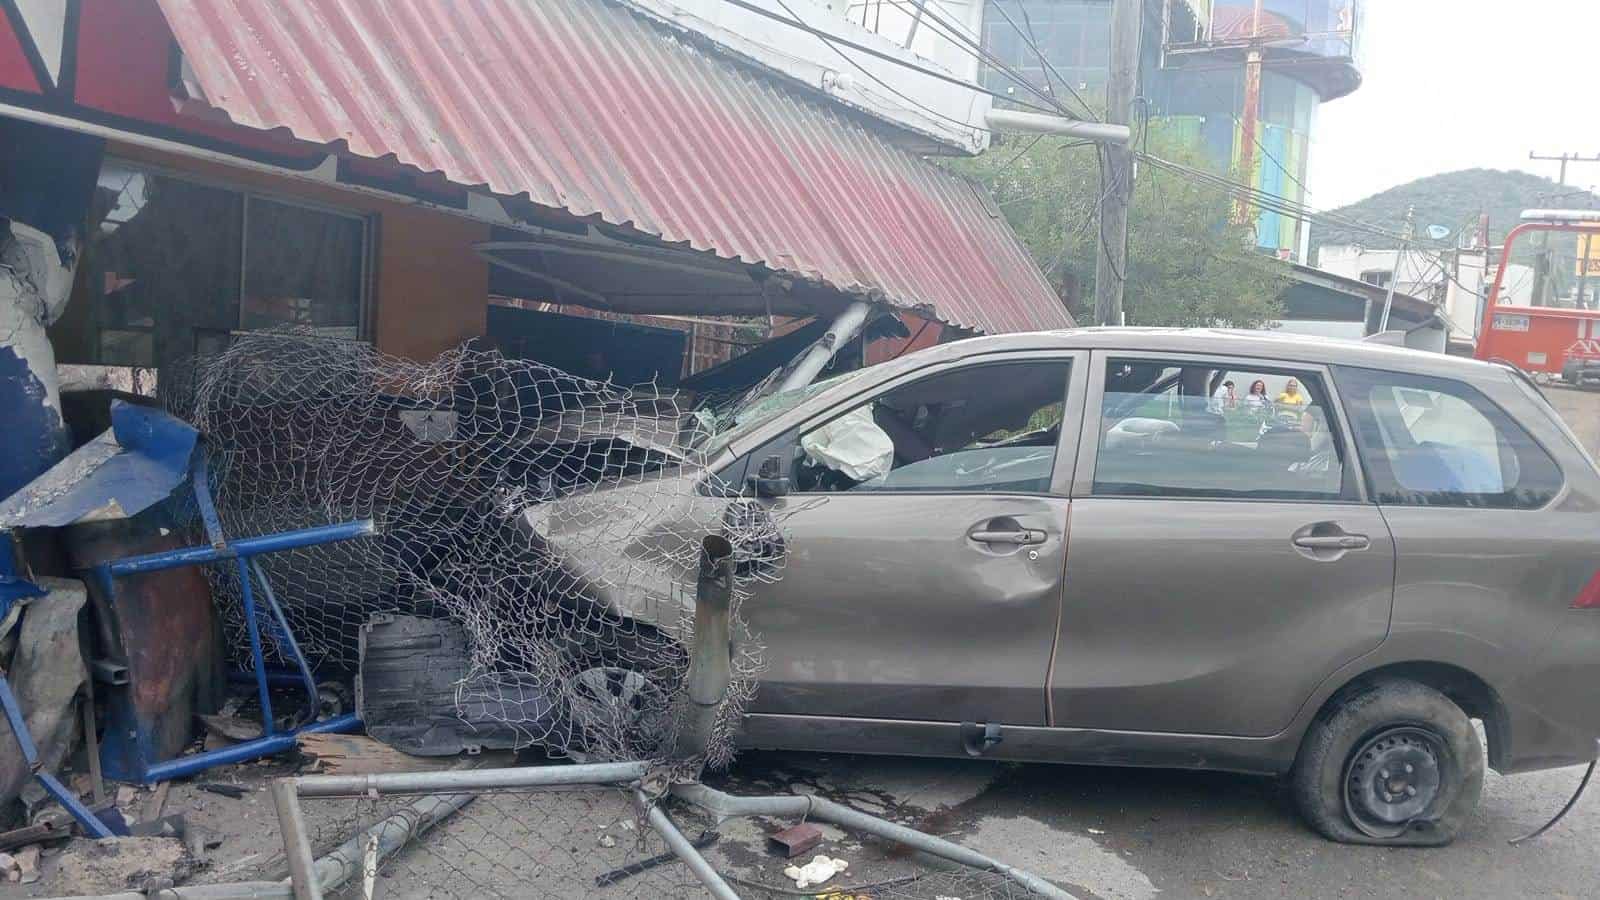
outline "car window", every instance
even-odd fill
[[[1370,477],[1375,498],[1385,504],[1511,508],[1536,508],[1549,502],[1562,485],[1562,474],[1553,459],[1518,423],[1476,389],[1459,381],[1342,367],[1336,373]]]
[[[1209,497],[1265,499],[1334,499],[1343,496],[1344,445],[1328,412],[1326,389],[1316,373],[1292,369],[1243,369],[1232,363],[1113,358],[1107,362],[1093,490],[1096,495]]]
[[[802,434],[792,452],[794,489],[801,492],[1048,492],[1061,430],[1070,365],[1066,360],[983,364],[946,372],[897,387]]]

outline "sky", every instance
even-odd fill
[[[1310,206],[1333,209],[1420,177],[1467,168],[1520,169],[1556,179],[1558,163],[1529,161],[1529,153],[1600,155],[1600,2],[1590,0],[1365,0],[1359,30],[1362,86],[1351,95],[1322,105],[1315,123],[1307,183]],[[1600,163],[1569,164],[1568,183],[1581,187],[1600,186]]]

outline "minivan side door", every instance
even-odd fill
[[[1071,479],[1084,395],[1084,351],[985,354],[912,372],[797,425],[753,453],[751,470],[776,455],[792,483],[791,494],[767,502],[788,550],[781,577],[742,607],[751,630],[765,647],[766,668],[751,713],[1041,725],[1045,722],[1044,684],[1059,616]]]
[[[1070,553],[1056,660],[1049,682],[1053,725],[1095,729],[1266,737],[1287,727],[1317,684],[1344,664],[1380,645],[1390,624],[1395,546],[1378,508],[1367,501],[1346,424],[1326,368],[1297,362],[1097,350],[1090,359],[1090,394],[1073,497]]]

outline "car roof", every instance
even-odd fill
[[[1208,328],[1098,327],[974,337],[921,352],[930,356],[948,354],[950,358],[965,357],[984,353],[1036,349],[1089,349],[1151,353],[1172,353],[1257,357],[1294,362],[1355,366],[1467,379],[1506,377],[1502,367],[1473,359],[1377,343],[1275,332]]]

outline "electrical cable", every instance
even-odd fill
[[[831,35],[803,21],[785,6],[790,16],[781,15],[744,0],[722,0],[729,4],[771,20],[806,32],[832,46],[835,52],[840,52],[835,44],[844,46],[901,67],[909,69],[937,80],[988,95],[996,99],[1007,100],[1029,110],[1046,114],[1057,114],[1060,110],[1019,101],[1005,94],[987,89],[949,74],[920,66],[885,52],[848,39]],[[929,112],[947,118],[914,101],[909,101]],[[961,122],[964,127],[975,127],[971,123]],[[859,69],[860,65],[844,57]],[[876,76],[872,76],[876,82],[882,83]]]
[[[1554,817],[1544,825],[1532,832],[1508,841],[1510,845],[1515,846],[1543,835],[1563,819],[1575,806],[1587,787],[1595,771],[1597,762],[1591,760],[1576,791],[1568,801]]]
[[[1240,195],[1246,204],[1275,212],[1300,221],[1331,225],[1395,241],[1402,240],[1400,235],[1382,228],[1330,213],[1313,211],[1306,206],[1223,176],[1164,159],[1147,153],[1138,153],[1138,158],[1157,168],[1168,171],[1198,183],[1203,183],[1229,193]]]
[[[866,68],[835,44],[835,38],[819,29],[813,29],[806,27],[837,55],[863,75],[894,95],[933,116],[957,125],[966,130],[973,131],[988,130],[983,127],[964,120],[960,120],[940,112],[903,93]],[[793,18],[794,24],[805,25],[784,0],[776,0],[779,6]],[[727,0],[738,4],[741,0]]]
[[[1055,68],[1049,61],[1039,44],[1025,5],[1020,0],[1016,0],[1026,26],[1026,32],[1007,14],[1001,3],[997,0],[991,5],[1007,22],[1023,41],[1026,46],[1035,53],[1045,74],[1046,87],[1049,87],[1051,75],[1071,94],[1083,108],[1089,119],[1097,119],[1093,108],[1083,97]]]
[[[967,35],[936,11],[935,5],[931,2],[923,8],[924,19],[942,27],[942,33],[953,42],[965,46],[965,52],[998,71],[1018,85],[1039,98],[1066,118],[1081,119],[1076,113],[1066,107],[1058,97],[1036,86],[982,45],[981,41]],[[1007,95],[986,91],[992,95],[1013,102],[1020,102]],[[1089,121],[1099,121],[1092,114]],[[728,2],[743,2],[743,0],[728,0]],[[1026,37],[1018,31],[1019,37]]]

